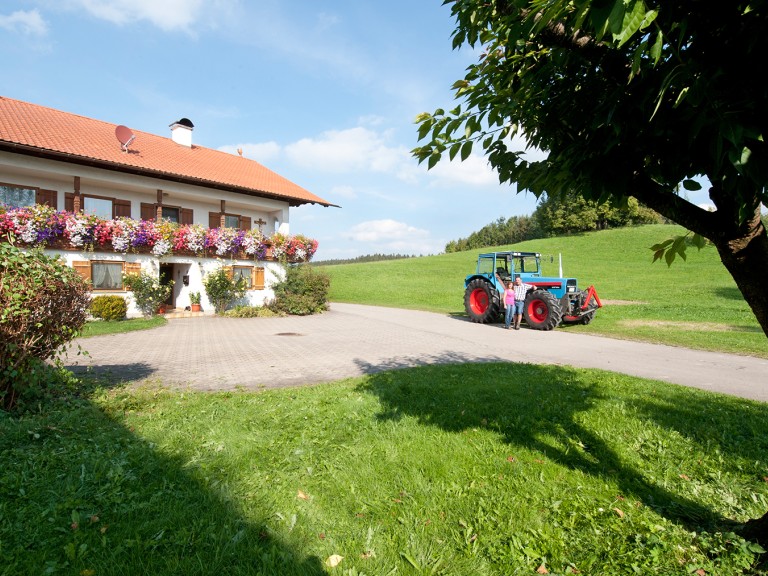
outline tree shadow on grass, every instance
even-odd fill
[[[641,465],[627,464],[611,446],[618,439],[608,437],[609,431],[586,425],[584,415],[604,400],[605,387],[590,380],[601,372],[577,370],[563,367],[503,363],[486,365],[468,364],[438,371],[434,367],[418,368],[418,376],[411,370],[376,373],[370,368],[365,370],[371,374],[361,388],[378,396],[384,408],[379,417],[384,420],[396,420],[406,415],[418,418],[423,423],[456,433],[478,428],[485,428],[499,433],[507,444],[535,451],[563,466],[614,482],[625,496],[633,496],[665,517],[690,529],[711,529],[731,522],[710,507],[660,485]],[[675,429],[671,422],[676,416],[647,403],[644,407],[645,417]],[[458,358],[454,356],[430,363],[457,364]],[[699,426],[706,428],[707,422],[700,422]]]
[[[86,384],[90,382],[97,382],[101,383],[102,387],[113,387],[146,379],[153,375],[156,371],[154,367],[147,363],[143,362],[136,362],[123,364],[88,365],[70,364],[62,366],[66,369],[70,371],[79,378],[83,379]]]
[[[195,466],[175,456],[163,454],[89,402],[73,397],[56,399],[40,416],[0,417],[0,574],[92,574],[102,576],[130,574],[175,575],[321,575],[326,573],[318,557],[303,557],[292,544],[283,540],[268,528],[268,513],[259,502],[240,502],[240,509],[226,499],[226,484],[203,462]],[[125,406],[126,410],[142,408]]]

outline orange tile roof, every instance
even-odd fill
[[[332,207],[328,202],[254,161],[227,153],[194,145],[190,148],[175,142],[170,138],[133,130],[135,137],[127,152],[123,151],[115,133],[117,125],[29,103],[0,96],[0,149],[8,151],[100,167],[105,169],[126,172],[288,201],[292,205],[314,203]]]

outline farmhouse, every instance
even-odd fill
[[[43,245],[47,253],[57,254],[92,283],[93,294],[128,294],[123,287],[122,274],[145,272],[175,284],[167,305],[181,310],[190,304],[190,293],[203,292],[203,308],[209,309],[202,282],[204,275],[222,265],[234,276],[243,278],[248,286],[247,304],[258,305],[273,296],[270,286],[280,274],[281,261],[308,261],[318,246],[315,240],[289,233],[290,207],[306,204],[333,205],[251,159],[194,145],[192,122],[184,117],[172,123],[167,137],[0,96],[0,240],[23,246]],[[132,300],[128,298],[130,316],[139,313]]]

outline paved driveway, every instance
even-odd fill
[[[306,317],[239,319],[208,316],[172,319],[165,326],[152,330],[90,338],[79,341],[90,357],[69,357],[66,363],[76,372],[88,367],[129,382],[160,380],[165,386],[212,390],[273,388],[331,381],[394,368],[442,363],[509,361],[599,368],[768,402],[768,360],[588,336],[567,330],[542,332],[525,329],[507,331],[500,327],[474,324],[464,319],[426,312],[337,303],[325,314]]]

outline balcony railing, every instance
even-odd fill
[[[128,218],[105,220],[92,215],[55,210],[43,205],[18,208],[10,208],[0,205],[0,241],[29,246],[38,246],[66,250],[85,250],[151,254],[158,257],[177,255],[263,260],[285,260],[289,262],[308,262],[317,250],[318,241],[301,235],[288,235],[276,233],[266,237],[260,230],[241,230],[229,228],[206,228],[200,225],[181,225],[168,221],[135,220]]]

